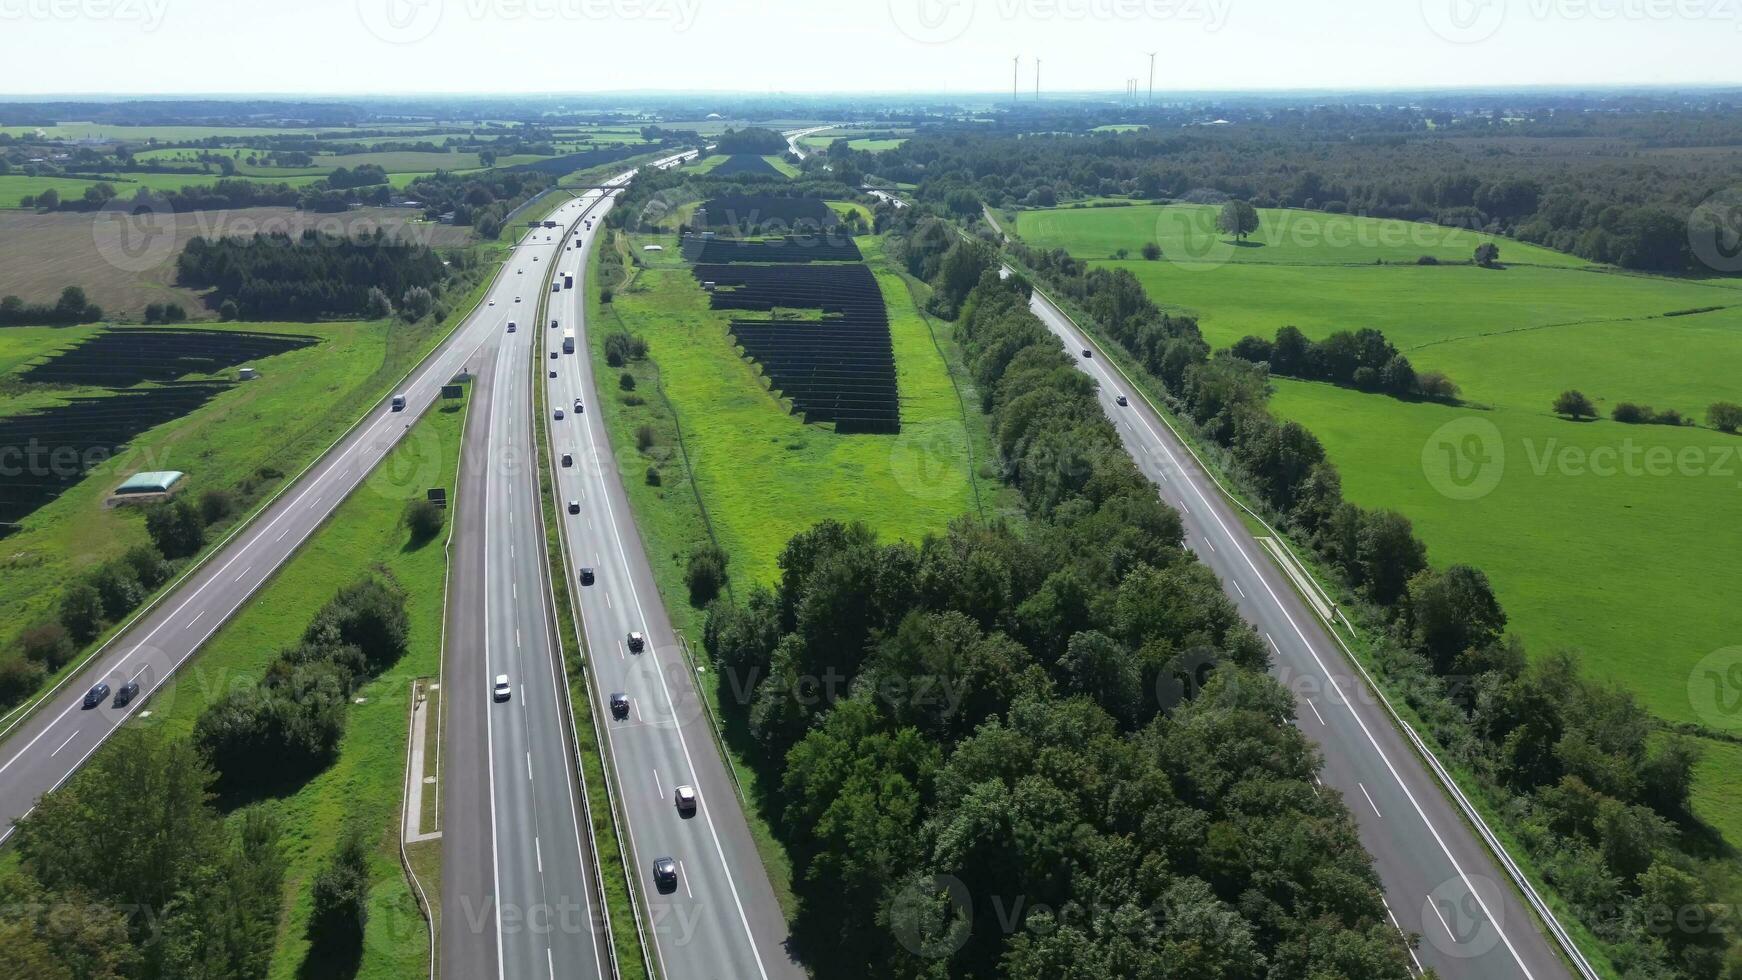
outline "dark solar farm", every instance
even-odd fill
[[[816,261],[862,261],[863,256],[851,237],[844,235],[818,235],[785,235],[763,239],[687,238],[684,243],[683,257],[692,261],[708,263],[805,263]]]
[[[839,224],[839,216],[820,198],[738,194],[718,196],[707,201],[692,223],[699,230],[734,233],[741,237],[772,236],[791,233],[803,235],[832,229]]]
[[[0,418],[0,512],[0,535],[16,530],[16,523],[81,480],[91,468],[125,451],[131,440],[147,430],[190,413],[237,383],[233,380],[177,381],[189,375],[211,374],[318,343],[313,337],[216,330],[135,328],[106,330],[31,367],[19,375],[23,383],[112,389],[103,394],[83,394],[48,408]]]
[[[815,319],[781,317],[732,319],[731,334],[747,355],[761,365],[774,390],[792,401],[793,410],[809,422],[833,422],[837,433],[899,433],[900,419],[895,364],[886,308],[875,277],[863,263],[762,265],[701,263],[692,269],[699,282],[712,283],[711,308],[736,311],[817,310],[822,315]]]
[[[710,175],[723,176],[750,174],[758,176],[782,178],[786,176],[761,156],[750,154],[734,154],[708,172]]]

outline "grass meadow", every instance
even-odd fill
[[[1735,367],[1742,362],[1742,280],[1668,278],[1625,273],[1525,244],[1501,240],[1501,270],[1465,264],[1415,265],[1418,253],[1463,262],[1483,236],[1430,226],[1297,211],[1262,211],[1258,246],[1200,245],[1200,260],[1169,248],[1182,242],[1178,229],[1213,208],[1137,206],[1021,212],[1015,226],[1028,243],[1063,248],[1096,264],[1129,268],[1161,306],[1197,316],[1207,340],[1218,347],[1292,323],[1314,338],[1338,329],[1379,328],[1421,369],[1443,370],[1459,384],[1465,406],[1411,403],[1317,383],[1277,379],[1273,409],[1314,431],[1342,472],[1346,496],[1361,505],[1394,507],[1411,517],[1437,565],[1467,561],[1490,574],[1514,631],[1536,652],[1576,647],[1594,674],[1620,683],[1666,720],[1724,727],[1735,723],[1699,709],[1689,687],[1701,658],[1742,638],[1742,610],[1701,586],[1735,578],[1735,535],[1727,531],[1742,514],[1742,437],[1691,427],[1624,425],[1606,418],[1616,402],[1635,401],[1701,419],[1712,400],[1739,400]],[[1447,453],[1470,431],[1484,436],[1486,493],[1441,492]],[[1706,763],[1698,794],[1711,821],[1742,834],[1742,826],[1710,805],[1742,794],[1742,770]],[[1585,391],[1605,414],[1601,420],[1574,424],[1550,413],[1552,399],[1567,387]],[[1162,260],[1106,260],[1117,247],[1136,251],[1150,239],[1163,245]],[[1735,746],[1707,740],[1715,753],[1734,758]]]

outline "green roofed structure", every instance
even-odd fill
[[[134,474],[121,484],[113,493],[117,496],[169,493],[186,474],[179,471],[148,471]]]

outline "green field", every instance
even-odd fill
[[[897,148],[907,142],[907,138],[876,138],[848,136],[848,147],[853,151],[880,152]],[[799,142],[804,146],[819,149],[825,149],[837,139],[841,138],[847,134],[831,131],[802,138]]]
[[[871,261],[889,309],[901,400],[902,434],[837,436],[829,426],[807,425],[769,392],[756,366],[737,352],[726,332],[729,317],[709,309],[707,297],[678,257],[675,236],[635,236],[630,242],[637,257],[642,244],[663,243],[666,257],[652,261],[596,320],[590,337],[597,347],[617,325],[647,338],[664,392],[679,416],[694,477],[719,542],[731,556],[734,582],[772,581],[778,552],[793,534],[824,518],[865,521],[886,538],[916,540],[962,514],[976,512],[974,478],[969,462],[969,434],[945,362],[899,276],[881,262],[881,243],[871,236],[857,239]],[[640,410],[612,401],[606,417],[630,434]],[[643,493],[636,479],[629,479],[632,497]],[[650,400],[658,394],[636,390]]]
[[[0,328],[0,383],[4,383],[12,374],[28,361],[74,344],[93,335],[98,329],[94,324],[62,327],[14,327]],[[9,405],[0,411],[9,413]]]
[[[78,178],[31,176],[19,174],[0,175],[0,208],[18,208],[22,197],[39,195],[52,188],[65,200],[81,198],[86,189],[99,183],[109,183],[121,198],[131,198],[139,187],[146,187],[156,191],[177,191],[186,186],[208,186],[223,178],[219,174],[130,173],[94,178]],[[320,174],[266,178],[238,174],[238,178],[301,186],[320,179]]]
[[[295,644],[314,613],[342,586],[371,571],[390,577],[407,592],[411,628],[409,650],[398,663],[360,688],[346,711],[347,725],[337,761],[289,795],[265,801],[281,820],[286,861],[284,910],[270,976],[287,980],[304,975],[312,883],[346,828],[359,827],[371,845],[371,894],[358,978],[398,978],[421,975],[428,970],[429,937],[398,858],[398,822],[406,750],[409,685],[414,678],[438,675],[446,563],[443,535],[414,547],[401,520],[406,503],[432,485],[453,489],[464,412],[451,403],[426,415],[391,455],[251,601],[149,702],[150,716],[131,723],[170,737],[187,737],[206,704],[238,683],[255,683],[281,648]]]
[[[1234,263],[1334,265],[1372,265],[1377,261],[1412,264],[1421,256],[1431,256],[1442,262],[1468,262],[1479,243],[1499,243],[1503,263],[1575,267],[1589,265],[1584,260],[1543,248],[1467,230],[1422,223],[1295,210],[1259,209],[1260,229],[1240,242],[1216,230],[1217,206],[1141,204],[1121,207],[1030,210],[1019,212],[1014,232],[1029,244],[1046,248],[1063,248],[1081,259],[1110,258],[1117,249],[1125,247],[1134,258],[1146,242],[1161,246],[1164,263],[1212,267]]]
[[[1742,360],[1742,280],[1693,280],[1629,274],[1519,243],[1500,241],[1503,270],[1459,265],[1372,264],[1405,260],[1443,230],[1426,226],[1394,230],[1350,216],[1262,211],[1263,220],[1316,221],[1342,244],[1307,245],[1305,236],[1273,230],[1267,246],[1223,249],[1229,261],[1103,260],[1114,247],[1139,248],[1145,234],[1175,242],[1164,208],[1142,207],[1021,212],[1016,226],[1030,243],[1070,249],[1095,264],[1128,268],[1163,307],[1192,314],[1215,347],[1292,323],[1314,338],[1339,329],[1380,328],[1418,369],[1443,370],[1458,383],[1468,407],[1403,402],[1323,384],[1277,379],[1273,409],[1313,430],[1338,465],[1347,497],[1360,505],[1393,507],[1410,516],[1437,566],[1464,561],[1487,571],[1518,635],[1535,651],[1578,648],[1594,674],[1626,686],[1663,719],[1730,728],[1731,722],[1697,710],[1688,687],[1700,659],[1742,637],[1742,609],[1693,586],[1735,577],[1735,535],[1712,531],[1735,523],[1742,480],[1742,439],[1703,428],[1564,422],[1549,411],[1557,392],[1579,387],[1606,413],[1620,400],[1643,403],[1701,419],[1710,401],[1739,400],[1734,369]],[[1445,447],[1458,451],[1463,430],[1489,438],[1493,490],[1468,500],[1461,487],[1442,494]],[[1703,764],[1698,796],[1708,807],[1735,794],[1736,770]],[[1447,253],[1466,259],[1478,236],[1464,235]],[[1735,825],[1734,818],[1702,808],[1714,825]]]

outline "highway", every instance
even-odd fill
[[[549,216],[560,227],[533,229],[516,248],[502,279],[512,286],[492,357],[480,368],[465,435],[452,555],[444,683],[449,691],[445,729],[443,865],[442,971],[451,976],[610,977],[610,949],[598,898],[594,859],[565,707],[565,677],[548,589],[548,573],[533,438],[531,371],[548,271],[563,264],[574,228],[603,198],[595,189]],[[507,699],[496,701],[492,688],[498,675],[509,678]]]
[[[387,397],[333,447],[294,480],[263,512],[229,539],[191,575],[104,646],[85,668],[14,725],[0,753],[0,841],[5,840],[41,795],[60,785],[126,720],[164,707],[180,684],[223,685],[228,679],[177,675],[178,668],[247,601],[367,476],[438,396],[442,384],[474,364],[500,340],[506,321],[514,315],[513,297],[524,288],[509,269],[492,282],[485,302],[432,353],[397,390],[407,398],[403,411],[393,411]],[[90,709],[81,708],[84,693],[100,680],[113,689],[130,680],[140,684],[139,696],[121,708],[109,701]]]
[[[571,587],[578,593],[595,712],[600,720],[626,819],[624,830],[659,969],[670,980],[693,978],[801,978],[805,973],[787,952],[788,930],[748,828],[734,784],[717,749],[697,689],[664,608],[624,490],[623,472],[640,479],[645,467],[631,446],[614,454],[599,411],[599,389],[590,367],[584,299],[585,256],[566,260],[576,274],[576,287],[551,296],[558,329],[542,328],[548,346],[560,351],[563,330],[576,331],[576,354],[538,360],[557,373],[539,372],[548,389],[547,424]],[[677,885],[663,890],[653,882],[652,863],[667,856],[677,864]],[[673,799],[680,784],[694,787],[700,799],[693,815],[680,814]],[[627,717],[614,718],[607,700],[614,691],[630,697]],[[645,634],[645,648],[633,653],[626,643],[629,632]],[[581,567],[592,569],[593,584],[582,584]]]
[[[1038,291],[1030,307],[1065,344],[1081,369],[1100,384],[1099,399],[1138,466],[1183,518],[1187,545],[1220,577],[1229,596],[1270,644],[1274,674],[1296,695],[1298,727],[1318,746],[1323,757],[1322,785],[1339,793],[1356,820],[1362,842],[1374,860],[1394,922],[1404,933],[1421,935],[1416,964],[1446,978],[1555,978],[1569,976],[1567,968],[1509,881],[1386,714],[1386,710],[1216,486],[1149,404],[1130,390],[1100,349]],[[1129,406],[1116,404],[1121,393],[1128,395]]]

